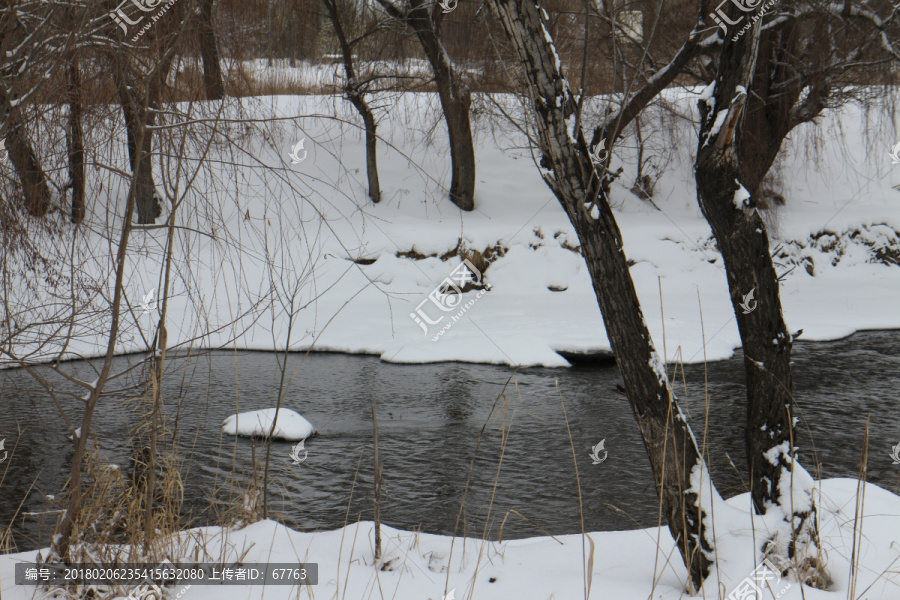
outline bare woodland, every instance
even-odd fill
[[[474,109],[526,132],[544,181],[574,227],[628,398],[653,471],[660,509],[689,574],[691,591],[700,590],[716,560],[716,546],[706,524],[719,495],[665,364],[651,338],[631,275],[609,188],[622,177],[609,166],[623,138],[641,134],[641,118],[650,106],[664,106],[667,87],[692,86],[698,90],[699,131],[695,169],[699,203],[724,261],[745,357],[748,464],[743,466],[757,514],[777,513],[785,526],[758,549],[787,575],[824,590],[833,580],[820,554],[815,497],[795,453],[796,423],[792,409],[792,334],[785,325],[767,226],[760,213],[775,200],[767,179],[784,141],[794,129],[845,103],[884,101],[898,76],[900,32],[896,8],[887,2],[780,2],[735,39],[741,26],[723,29],[709,17],[718,7],[714,2],[592,2],[517,0],[461,1],[452,14],[425,0],[318,0],[286,1],[178,0],[138,38],[139,25],[125,27],[109,16],[116,4],[6,0],[0,10],[0,133],[9,157],[0,167],[0,297],[0,355],[6,366],[29,370],[73,435],[75,452],[50,560],[75,561],[82,542],[98,534],[91,523],[104,522],[102,534],[150,549],[160,532],[179,529],[176,470],[166,441],[175,425],[162,417],[168,345],[167,298],[177,278],[190,290],[188,234],[225,230],[217,205],[240,202],[228,186],[242,168],[265,169],[247,137],[274,132],[287,124],[253,117],[254,96],[318,93],[352,105],[366,145],[364,171],[369,203],[381,203],[379,121],[398,92],[429,92],[450,145],[443,210],[478,210]],[[258,230],[268,252],[261,259],[270,287],[240,308],[247,313],[272,309],[291,319],[311,301],[301,293],[315,280],[316,258],[283,251],[291,232],[313,241],[328,224],[311,222],[280,196]],[[128,389],[144,422],[129,481],[120,484],[122,509],[98,517],[92,498],[101,479],[92,469],[91,430],[98,411],[110,410],[108,397]],[[126,294],[127,273],[146,250],[165,264],[158,311],[150,328],[135,330],[136,300]],[[336,76],[320,89],[262,86],[245,63],[332,64]],[[61,358],[43,352],[76,337],[94,337],[105,348],[94,379],[78,378]],[[110,251],[100,277],[81,273],[74,249],[88,227],[101,233]],[[112,367],[124,330],[143,337],[145,353],[138,384]],[[267,454],[257,486],[231,523],[266,516]],[[64,411],[55,385],[36,367],[49,365],[57,376],[81,389],[79,411]],[[219,244],[222,263],[239,259],[242,241],[209,235],[190,242]],[[52,303],[22,284],[37,274],[57,281]],[[652,204],[654,174],[650,166],[634,184],[634,192]],[[790,478],[809,501],[799,507],[783,494],[782,478]],[[729,21],[750,23],[749,13],[730,2],[722,8]],[[748,290],[756,289],[760,309],[745,315],[738,305]],[[278,172],[271,174],[302,198],[309,190]],[[129,22],[145,15],[137,2],[120,5]],[[147,250],[146,232],[164,232],[164,243]],[[517,100],[519,112],[508,112],[500,96]],[[640,33],[627,15],[642,14]],[[197,181],[215,182],[198,194]],[[374,467],[379,474],[376,427]],[[419,70],[399,68],[413,60]]]

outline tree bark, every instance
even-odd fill
[[[753,93],[749,95],[742,125],[736,136],[736,143],[738,144],[740,180],[751,196],[756,197],[763,179],[770,169],[780,150],[782,142],[793,127],[797,124],[792,117],[792,111],[803,89],[803,80],[796,71],[788,67],[799,50],[793,40],[797,22],[790,20],[776,30],[761,34],[757,65],[752,83]]]
[[[475,154],[470,119],[471,93],[455,72],[450,58],[443,44],[440,31],[441,10],[439,4],[420,0],[408,0],[409,10],[403,13],[388,0],[378,0],[392,17],[407,24],[415,33],[432,68],[434,78],[448,131],[452,174],[450,192],[450,200],[462,210],[469,211],[474,210],[475,172]]]
[[[161,200],[156,188],[153,177],[152,158],[152,147],[153,139],[152,130],[146,127],[154,123],[154,112],[147,107],[142,107],[126,79],[127,75],[122,73],[118,75],[118,91],[126,128],[127,144],[132,172],[136,178],[135,195],[138,224],[153,224],[161,214]],[[142,147],[138,154],[138,142]]]
[[[796,460],[796,435],[792,408],[791,337],[783,320],[778,280],[771,257],[766,229],[747,186],[742,185],[746,173],[741,167],[745,149],[736,138],[748,132],[752,135],[765,131],[766,111],[758,107],[752,114],[745,114],[749,105],[747,93],[757,67],[769,64],[765,59],[757,66],[762,19],[735,41],[725,39],[711,98],[700,102],[701,126],[695,173],[700,207],[712,230],[723,258],[733,305],[743,346],[748,398],[746,439],[754,508],[762,514],[774,509],[784,511],[784,526],[766,542],[765,553],[784,571],[792,565],[797,567],[801,581],[822,587],[828,575],[818,566],[819,543],[815,507],[812,496],[813,480]],[[757,188],[762,178],[756,170],[761,163],[755,162],[750,171],[751,186]],[[758,141],[771,139],[771,130]],[[732,21],[739,15],[733,6]]]
[[[32,146],[18,107],[14,107],[8,94],[5,84],[0,81],[0,108],[5,116],[5,147],[9,154],[9,158],[21,184],[23,195],[23,207],[29,214],[35,217],[43,217],[48,213],[51,205],[51,195],[47,180],[39,159]]]
[[[700,588],[715,559],[714,541],[706,526],[710,518],[708,507],[720,498],[710,484],[709,476],[690,427],[678,406],[644,320],[635,288],[629,272],[622,237],[608,201],[608,193],[611,177],[605,169],[593,166],[583,130],[569,131],[577,109],[577,104],[561,71],[556,52],[540,9],[533,0],[490,0],[506,33],[515,48],[531,93],[543,164],[547,169],[543,177],[566,212],[578,235],[609,340],[624,380],[627,395],[649,456],[662,506],[670,532],[683,558],[695,591]]]
[[[68,67],[68,102],[69,106],[68,123],[68,152],[69,186],[72,192],[70,220],[77,225],[83,221],[86,209],[85,202],[85,164],[83,134],[82,124],[83,102],[81,78],[77,56],[73,55],[70,60]]]
[[[352,49],[345,32],[342,24],[336,0],[322,0],[331,21],[341,50],[346,79],[344,94],[354,106],[363,120],[365,129],[366,159],[366,169],[369,195],[373,203],[380,203],[381,195],[377,163],[377,124],[373,113],[365,98],[364,92],[360,88],[353,62]]]
[[[216,100],[225,97],[224,81],[222,73],[213,16],[213,0],[201,0],[200,7],[199,41],[204,73],[204,83],[207,100]]]
[[[363,99],[361,105],[359,105],[350,98],[363,118],[365,129],[366,157],[366,169],[369,195],[373,203],[379,203],[381,199],[380,183],[379,179],[377,163],[377,126],[374,115]]]

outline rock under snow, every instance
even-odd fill
[[[262,437],[268,437],[271,430],[276,409],[272,408],[234,414],[223,421],[223,433],[231,435]],[[272,437],[276,439],[284,439],[290,441],[304,440],[317,432],[309,421],[293,410],[282,408],[277,410],[276,426]]]

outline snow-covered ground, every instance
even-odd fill
[[[205,528],[183,533],[177,545],[181,557],[191,556],[197,562],[230,562],[246,552],[242,563],[318,563],[318,585],[303,587],[193,585],[179,597],[194,600],[225,600],[279,598],[438,600],[453,589],[455,600],[556,600],[585,598],[585,581],[590,581],[590,598],[597,600],[670,600],[685,598],[686,571],[667,528],[545,537],[498,542],[446,537],[382,527],[384,559],[375,567],[373,524],[365,521],[336,531],[296,532],[272,521],[261,521],[240,529]],[[830,479],[821,483],[820,510],[821,538],[834,586],[826,591],[801,586],[793,577],[767,581],[762,598],[788,600],[894,600],[900,597],[900,498],[872,484],[865,485],[863,517],[856,521],[857,481],[849,479]],[[759,516],[750,518],[750,494],[744,494],[716,507],[715,526],[718,562],[698,598],[726,598],[761,563],[756,549],[774,524]],[[35,551],[0,557],[0,595],[5,600],[31,600],[35,586],[14,586],[14,562],[34,562]],[[851,569],[854,540],[860,568]],[[172,597],[183,589],[175,586],[170,592]],[[850,596],[851,580],[856,594]]]
[[[446,198],[450,164],[433,94],[405,94],[382,113],[380,157],[383,201],[373,206],[366,199],[363,142],[352,111],[338,99],[323,96],[243,99],[242,117],[286,119],[254,127],[221,123],[232,144],[217,139],[206,148],[203,121],[192,126],[201,139],[187,144],[187,158],[176,160],[179,139],[163,145],[157,173],[168,167],[182,185],[200,171],[180,206],[167,320],[168,348],[193,346],[340,351],[375,354],[397,363],[454,360],[507,364],[566,366],[558,352],[609,352],[602,321],[572,228],[544,183],[522,136],[508,127],[477,118],[478,162],[476,210],[462,215]],[[372,524],[362,522],[339,531],[300,533],[265,520],[240,530],[205,529],[207,547],[214,556],[219,543],[255,562],[318,562],[320,585],[291,592],[294,597],[436,599],[453,589],[457,598],[530,600],[583,598],[588,563],[592,599],[684,598],[685,570],[666,528],[496,542],[464,540],[385,528],[385,564],[373,569]],[[872,135],[855,108],[822,118],[825,143],[818,144],[818,160],[808,160],[812,127],[795,132],[778,171],[787,204],[768,217],[783,283],[782,300],[790,329],[804,329],[803,339],[832,339],[862,328],[900,328],[897,293],[900,232],[900,166],[890,166],[890,134]],[[613,168],[625,168],[613,200],[644,312],[655,341],[669,359],[691,362],[728,357],[739,343],[721,259],[697,207],[691,169],[697,136],[692,122],[659,111],[644,118],[645,158],[661,175],[651,204],[629,193],[635,174],[633,141],[618,146]],[[18,332],[9,347],[14,354],[34,358],[94,356],[104,353],[112,273],[117,235],[110,205],[121,211],[125,191],[121,180],[94,169],[90,173],[91,213],[74,241],[68,228],[39,243],[45,253],[74,254],[73,269],[59,263],[23,262],[7,299]],[[834,584],[832,591],[802,590],[795,580],[780,599],[846,599],[856,576],[854,600],[899,599],[900,498],[872,485],[866,486],[864,520],[855,522],[856,481],[828,480],[821,483],[822,538]],[[140,229],[133,232],[125,277],[128,303],[118,352],[145,351],[159,316],[165,229]],[[760,543],[777,524],[751,515],[747,494],[715,506],[717,566],[703,593],[705,598],[723,597],[753,571]],[[479,284],[456,300],[433,290],[449,283],[460,285],[458,247],[490,257]],[[0,596],[5,600],[31,599],[33,588],[12,585],[12,563],[35,557],[33,552],[0,557]],[[108,150],[98,141],[96,161],[127,169],[121,127],[118,146]],[[283,595],[285,589],[230,587],[223,600]],[[181,598],[219,598],[222,588],[193,585]],[[672,92],[671,99],[687,115],[696,96]],[[860,569],[851,572],[855,526]],[[294,163],[289,154],[301,139],[306,143]],[[99,126],[89,133],[100,141],[109,133]]]
[[[176,258],[167,323],[169,345],[259,349],[326,350],[376,354],[392,362],[465,361],[505,364],[566,366],[558,352],[607,353],[610,347],[572,227],[542,180],[523,136],[509,126],[477,118],[477,210],[463,214],[445,198],[450,173],[444,131],[432,94],[405,94],[381,115],[379,157],[383,201],[373,206],[366,198],[363,141],[352,110],[338,98],[319,96],[242,99],[242,117],[288,117],[255,129],[230,124],[231,147],[217,140],[200,163],[204,143],[187,144],[189,160],[161,159],[159,169],[180,166],[182,186],[201,167],[179,210]],[[795,131],[776,172],[787,204],[768,215],[779,273],[784,273],[781,295],[788,325],[809,340],[835,339],[860,329],[899,328],[900,192],[900,166],[891,166],[889,133],[873,133],[856,108],[823,117],[818,142],[810,125]],[[669,360],[697,361],[727,358],[740,343],[721,260],[697,206],[692,171],[696,129],[689,120],[653,111],[644,119],[645,159],[650,172],[661,172],[652,205],[629,192],[635,177],[635,148],[632,138],[617,146],[613,168],[625,168],[613,197],[644,313],[656,342]],[[106,202],[121,210],[125,189],[120,178],[91,170],[89,232],[72,243],[69,228],[54,238],[55,252],[75,251],[77,270],[33,264],[10,296],[15,322],[32,324],[12,342],[19,355],[94,356],[105,352],[102,323],[108,320],[114,247],[106,238],[118,239]],[[133,232],[126,281],[129,306],[118,351],[145,350],[161,308],[156,302],[141,306],[148,289],[161,293],[164,228]],[[490,256],[483,278],[489,290],[471,289],[456,307],[454,298],[432,293],[459,266],[458,247]],[[78,312],[68,342],[70,307],[33,308],[73,290]],[[672,92],[669,99],[687,116],[696,102],[694,93]],[[127,170],[123,143],[97,158]],[[289,152],[302,139],[305,147],[294,164]],[[53,315],[67,324],[42,326]],[[200,123],[194,132],[209,137],[209,129]],[[162,154],[176,154],[178,138]],[[518,109],[509,98],[500,98],[510,111]],[[108,133],[98,126],[91,133],[101,138]],[[288,333],[288,314],[296,313]]]

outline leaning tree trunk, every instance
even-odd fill
[[[31,215],[37,217],[43,217],[49,212],[51,201],[51,196],[45,173],[29,139],[19,108],[13,107],[5,85],[0,81],[0,110],[6,122],[4,127],[0,130],[5,130],[5,147],[9,154],[9,158],[21,184],[23,193],[23,207]]]
[[[360,83],[357,78],[353,62],[352,50],[342,24],[336,0],[322,0],[334,29],[341,50],[346,79],[344,94],[353,105],[363,120],[365,129],[366,159],[366,169],[369,195],[374,204],[380,202],[381,195],[377,164],[377,125],[374,115],[363,93],[359,88]]]
[[[450,198],[461,210],[470,211],[474,209],[475,171],[475,154],[470,119],[471,93],[457,75],[441,39],[439,23],[441,16],[439,5],[427,3],[423,0],[411,0],[412,9],[407,16],[408,22],[416,34],[431,66],[448,131],[450,148],[452,177],[450,191]],[[434,16],[428,13],[434,11]]]
[[[203,66],[205,91],[207,100],[222,99],[225,95],[224,85],[217,43],[213,15],[213,0],[202,0],[200,4],[199,43]]]
[[[791,352],[792,340],[783,318],[779,294],[779,283],[771,258],[766,229],[752,197],[742,185],[741,159],[736,138],[742,125],[748,117],[744,115],[747,93],[756,68],[762,19],[734,43],[729,38],[724,42],[712,98],[700,102],[701,130],[695,173],[700,207],[712,230],[723,258],[733,305],[743,346],[747,385],[747,446],[754,506],[760,514],[776,509],[784,512],[783,527],[765,542],[765,554],[784,571],[793,566],[797,568],[800,581],[825,588],[828,577],[819,562],[819,543],[815,507],[812,496],[813,480],[796,460],[791,371]]]
[[[68,153],[69,185],[72,191],[72,196],[70,220],[77,225],[83,221],[85,214],[85,164],[82,119],[83,107],[82,86],[77,55],[72,55],[68,67],[68,102],[69,108],[67,137]]]
[[[720,498],[711,485],[708,473],[691,430],[675,399],[645,323],[623,249],[623,240],[608,201],[608,192],[611,178],[605,168],[592,165],[583,130],[570,131],[577,104],[561,71],[556,52],[539,8],[533,0],[492,0],[492,4],[517,54],[530,89],[546,182],[560,202],[577,232],[607,333],[625,383],[625,389],[649,456],[657,488],[670,532],[683,558],[695,590],[700,588],[715,559],[715,544],[708,526],[711,518],[709,507]]]

